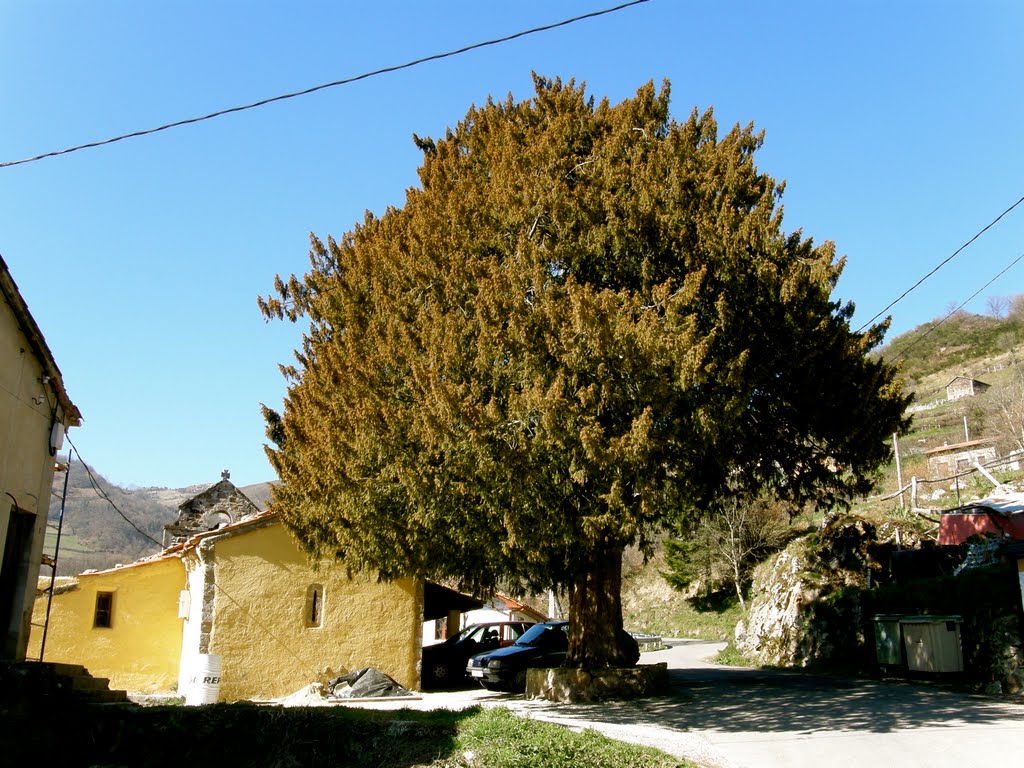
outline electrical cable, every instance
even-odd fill
[[[105,500],[109,503],[114,510],[133,528],[143,536],[155,544],[162,550],[163,546],[162,542],[158,541],[144,531],[129,518],[114,502],[99,485],[87,463],[85,461],[80,452],[69,437],[65,436],[65,438],[74,450],[87,473],[94,490]]]
[[[311,665],[308,659],[303,659],[265,626],[219,584],[213,582],[214,587],[245,614],[271,638],[283,647],[301,664],[315,673],[315,667]],[[157,541],[143,531],[123,513],[102,489],[79,451],[70,439],[66,438],[78,456],[81,464],[85,468],[91,483],[98,494],[112,506],[116,512],[138,532],[162,548],[162,543]],[[88,553],[104,552],[107,550],[95,550]]]
[[[315,92],[414,67],[419,65],[452,57],[483,48],[500,44],[541,32],[548,31],[575,23],[620,11],[630,7],[646,3],[652,0],[632,0],[613,7],[589,13],[482,42],[471,44],[461,48],[416,59],[402,64],[389,66],[351,77],[322,84],[302,90],[268,98],[252,103],[220,110],[203,116],[185,119],[165,124],[155,128],[142,130],[43,154],[14,161],[0,162],[0,169],[35,162],[43,159],[107,145],[128,139],[154,134],[162,131],[260,107],[273,103],[311,94]]]
[[[1024,195],[987,225],[979,231],[934,268],[920,279],[883,309],[877,313],[856,331],[860,333],[923,283],[970,245],[1005,216],[1012,211],[1024,201]]]
[[[894,356],[886,358],[886,362],[892,363],[904,357],[908,351],[919,343],[933,331],[959,312],[964,306],[975,298],[1024,258],[1024,253],[1022,253],[990,280],[935,324],[914,338]]]
[[[216,590],[227,598],[232,603],[258,627],[268,636],[283,648],[306,669],[311,672],[314,678],[317,676],[316,666],[307,659],[302,658],[298,654],[252,614],[247,608],[240,603],[217,582],[213,579],[212,583]]]

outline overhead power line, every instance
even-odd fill
[[[82,465],[86,471],[93,487],[99,496],[109,503],[112,508],[133,528],[139,533],[162,549],[163,549],[163,544],[155,539],[143,530],[122,511],[100,486],[87,463],[82,456],[80,452],[69,437],[65,436],[71,446],[77,454]]]
[[[533,28],[497,38],[468,45],[457,49],[420,58],[401,64],[386,67],[351,77],[322,84],[305,89],[268,98],[252,103],[220,110],[209,114],[168,123],[154,128],[137,131],[94,142],[87,143],[18,160],[0,163],[0,169],[35,162],[40,160],[115,143],[128,139],[154,134],[162,131],[260,107],[273,103],[311,94],[323,90],[418,66],[422,64],[456,56],[475,50],[504,43],[538,33],[552,30],[579,22],[613,13],[652,1],[648,0],[632,0],[613,7],[584,14],[557,22]]]
[[[889,362],[894,362],[902,358],[916,345],[945,322],[956,315],[960,310],[1024,258],[1023,252],[990,280],[935,324],[914,338],[896,354],[886,360]]]
[[[921,278],[888,305],[860,327],[857,332],[860,333],[908,295],[975,241],[983,234],[1024,201],[1024,195],[984,227],[929,272]]]

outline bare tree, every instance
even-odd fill
[[[1018,450],[1024,450],[1024,370],[1019,364],[1012,367],[1013,376],[1006,386],[992,392],[989,399],[995,406],[1001,418],[1005,431],[1006,436],[1012,440],[1013,447]]]
[[[736,492],[721,499],[683,538],[668,542],[666,559],[671,571],[665,575],[670,585],[681,588],[697,582],[707,591],[712,591],[731,582],[741,606],[745,612],[746,606],[743,591],[753,567],[764,557],[784,545],[789,531],[790,507],[773,496]]]
[[[1003,319],[1007,314],[1011,305],[1011,301],[1010,297],[1004,296],[988,296],[985,302],[987,314],[996,319]]]

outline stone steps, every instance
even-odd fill
[[[0,683],[5,693],[4,698],[13,697],[28,699],[50,698],[69,699],[82,703],[111,703],[128,701],[127,691],[109,689],[109,679],[93,677],[83,665],[43,662],[7,662],[0,668]]]

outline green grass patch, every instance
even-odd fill
[[[743,616],[743,612],[737,600],[724,601],[696,606],[689,601],[681,599],[667,605],[658,605],[646,608],[625,617],[625,623],[628,628],[669,637],[689,638],[713,640],[728,640],[733,637],[736,625]]]
[[[74,550],[87,552],[92,551],[92,547],[74,535],[64,531],[61,536],[61,551]],[[44,541],[44,551],[48,553],[52,554],[56,545],[57,533],[48,529]]]
[[[659,750],[612,740],[590,729],[578,733],[558,725],[521,718],[504,708],[495,708],[478,713],[460,723],[456,739],[457,753],[449,760],[433,764],[437,768],[469,765],[482,768],[521,768],[527,766],[538,768],[576,768],[581,765],[590,768],[665,768],[689,765]]]
[[[752,662],[743,655],[736,647],[733,642],[729,642],[727,646],[715,656],[715,663],[728,666],[741,667],[751,667],[755,666]]]
[[[9,716],[0,723],[0,743],[11,745],[6,756],[12,765],[26,765],[43,753],[54,764],[73,766],[133,766],[140,768],[231,766],[258,768],[308,768],[313,767],[388,768],[568,768],[578,766],[617,768],[693,767],[660,751],[616,741],[590,730],[578,732],[560,726],[518,717],[505,708],[486,710],[472,708],[464,711],[368,710],[344,707],[272,707],[241,703],[189,707],[172,705],[99,707],[68,702],[58,702],[20,698],[17,708],[2,700]]]

